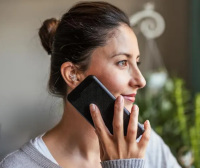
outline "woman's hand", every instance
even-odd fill
[[[144,125],[145,131],[142,136],[141,140],[138,142],[136,142],[137,130],[138,118],[138,114],[139,110],[137,106],[138,105],[133,105],[131,112],[126,136],[124,136],[123,127],[123,116],[124,100],[122,96],[118,96],[115,102],[114,110],[113,125],[113,135],[111,134],[110,133],[105,125],[100,113],[100,112],[97,106],[93,104],[90,105],[90,109],[92,117],[96,130],[95,130],[99,140],[100,148],[101,161],[120,159],[137,158],[144,158],[147,145],[150,138],[150,132],[151,128],[149,122],[150,121],[145,121]]]

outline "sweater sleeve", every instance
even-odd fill
[[[144,168],[145,166],[145,160],[143,159],[120,159],[116,160],[112,160],[106,161],[101,162],[101,164],[102,168]]]

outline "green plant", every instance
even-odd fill
[[[174,93],[174,97],[176,109],[176,113],[178,122],[178,125],[180,129],[180,135],[184,143],[184,145],[189,146],[190,141],[189,137],[189,133],[188,130],[189,126],[187,120],[186,113],[185,115],[186,109],[186,101],[184,100],[187,95],[189,95],[184,87],[184,83],[182,79],[176,78],[178,79],[174,79],[174,86],[175,84]]]
[[[200,159],[199,161],[200,157],[200,94],[197,94],[195,100],[195,122],[194,127],[193,125],[190,129],[190,132],[191,146],[194,156],[194,160],[195,160],[194,164],[196,168],[200,168]]]
[[[195,111],[195,125],[193,125],[194,121],[194,115],[193,100],[190,92],[186,88],[183,80],[179,78],[172,78],[166,77],[162,85],[154,87],[152,85],[148,85],[148,82],[151,81],[151,74],[147,78],[147,87],[140,91],[137,96],[136,103],[140,108],[140,116],[139,120],[143,121],[149,119],[151,123],[152,128],[160,135],[169,146],[173,154],[177,157],[179,152],[184,148],[194,151],[195,161],[194,165],[196,165],[195,168],[200,168],[199,163],[200,153],[199,155],[200,141],[200,97],[196,96]],[[153,83],[159,82],[159,78],[155,78],[155,80]],[[163,75],[161,72],[159,75]]]

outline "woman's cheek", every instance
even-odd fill
[[[116,97],[123,93],[122,91],[125,87],[125,85],[122,85],[122,81],[119,80],[115,78],[113,78],[112,82],[111,82],[107,84],[106,84],[109,91]]]

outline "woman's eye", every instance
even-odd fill
[[[122,60],[121,62],[120,60],[117,64],[122,67],[124,67],[128,65],[128,64],[127,60]]]

